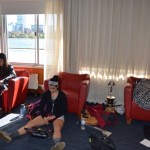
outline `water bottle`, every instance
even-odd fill
[[[26,112],[26,108],[24,104],[21,104],[20,109],[20,116],[23,117],[24,117]]]
[[[81,130],[85,130],[85,119],[83,117],[81,120]]]

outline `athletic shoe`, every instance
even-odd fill
[[[0,132],[0,139],[1,139],[7,143],[10,143],[12,139],[11,138],[9,134],[5,132],[1,131]]]
[[[55,144],[50,150],[63,150],[65,147],[65,142],[59,142]]]

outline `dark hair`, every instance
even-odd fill
[[[54,75],[50,80],[50,81],[59,82],[59,77],[56,75]]]
[[[3,67],[5,68],[8,67],[8,64],[6,56],[4,53],[0,53],[0,59],[3,59],[4,61]]]
[[[54,85],[57,86],[59,85],[59,77],[56,75],[55,75],[49,80],[48,84]]]

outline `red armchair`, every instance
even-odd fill
[[[29,73],[25,70],[15,70],[17,75],[17,77],[13,79],[9,80],[8,85],[8,89],[3,92],[2,95],[2,99],[3,109],[5,113],[11,112],[11,110],[22,103],[24,103],[27,96],[28,87],[29,77]]]
[[[59,87],[66,95],[68,100],[68,111],[80,115],[85,103],[86,102],[89,90],[90,80],[90,76],[87,74],[75,74],[63,72],[60,72],[58,75],[60,80]],[[48,79],[44,81],[44,87],[45,91],[48,90],[48,83],[49,79]]]
[[[132,97],[133,90],[135,81],[141,78],[132,77],[128,77],[130,78],[127,78],[127,82],[124,89],[124,98],[125,112],[126,116],[127,124],[130,124],[132,120],[133,119],[146,121],[150,121],[150,110],[145,110],[138,106],[134,101]]]

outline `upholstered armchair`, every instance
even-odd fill
[[[146,110],[138,106],[134,101],[132,97],[133,97],[133,93],[134,83],[141,78],[132,77],[128,77],[127,80],[127,82],[124,89],[124,100],[125,112],[127,123],[128,124],[130,124],[132,120],[133,119],[137,120],[150,121],[150,110]]]
[[[90,76],[87,74],[75,74],[64,72],[59,72],[59,74],[58,75],[60,80],[59,87],[66,95],[68,100],[68,110],[69,112],[78,114],[79,117],[80,115],[82,110],[87,99],[88,94],[89,90],[90,82]],[[48,83],[49,79],[48,79],[44,81],[44,87],[45,91],[48,90]]]
[[[26,70],[22,70],[18,69],[20,70],[15,70],[17,75],[17,77],[13,79],[10,79],[8,83],[8,89],[4,90],[4,92],[2,94],[2,99],[3,109],[5,113],[11,112],[11,110],[22,103],[24,103],[27,96],[28,86],[29,78],[29,74]]]

